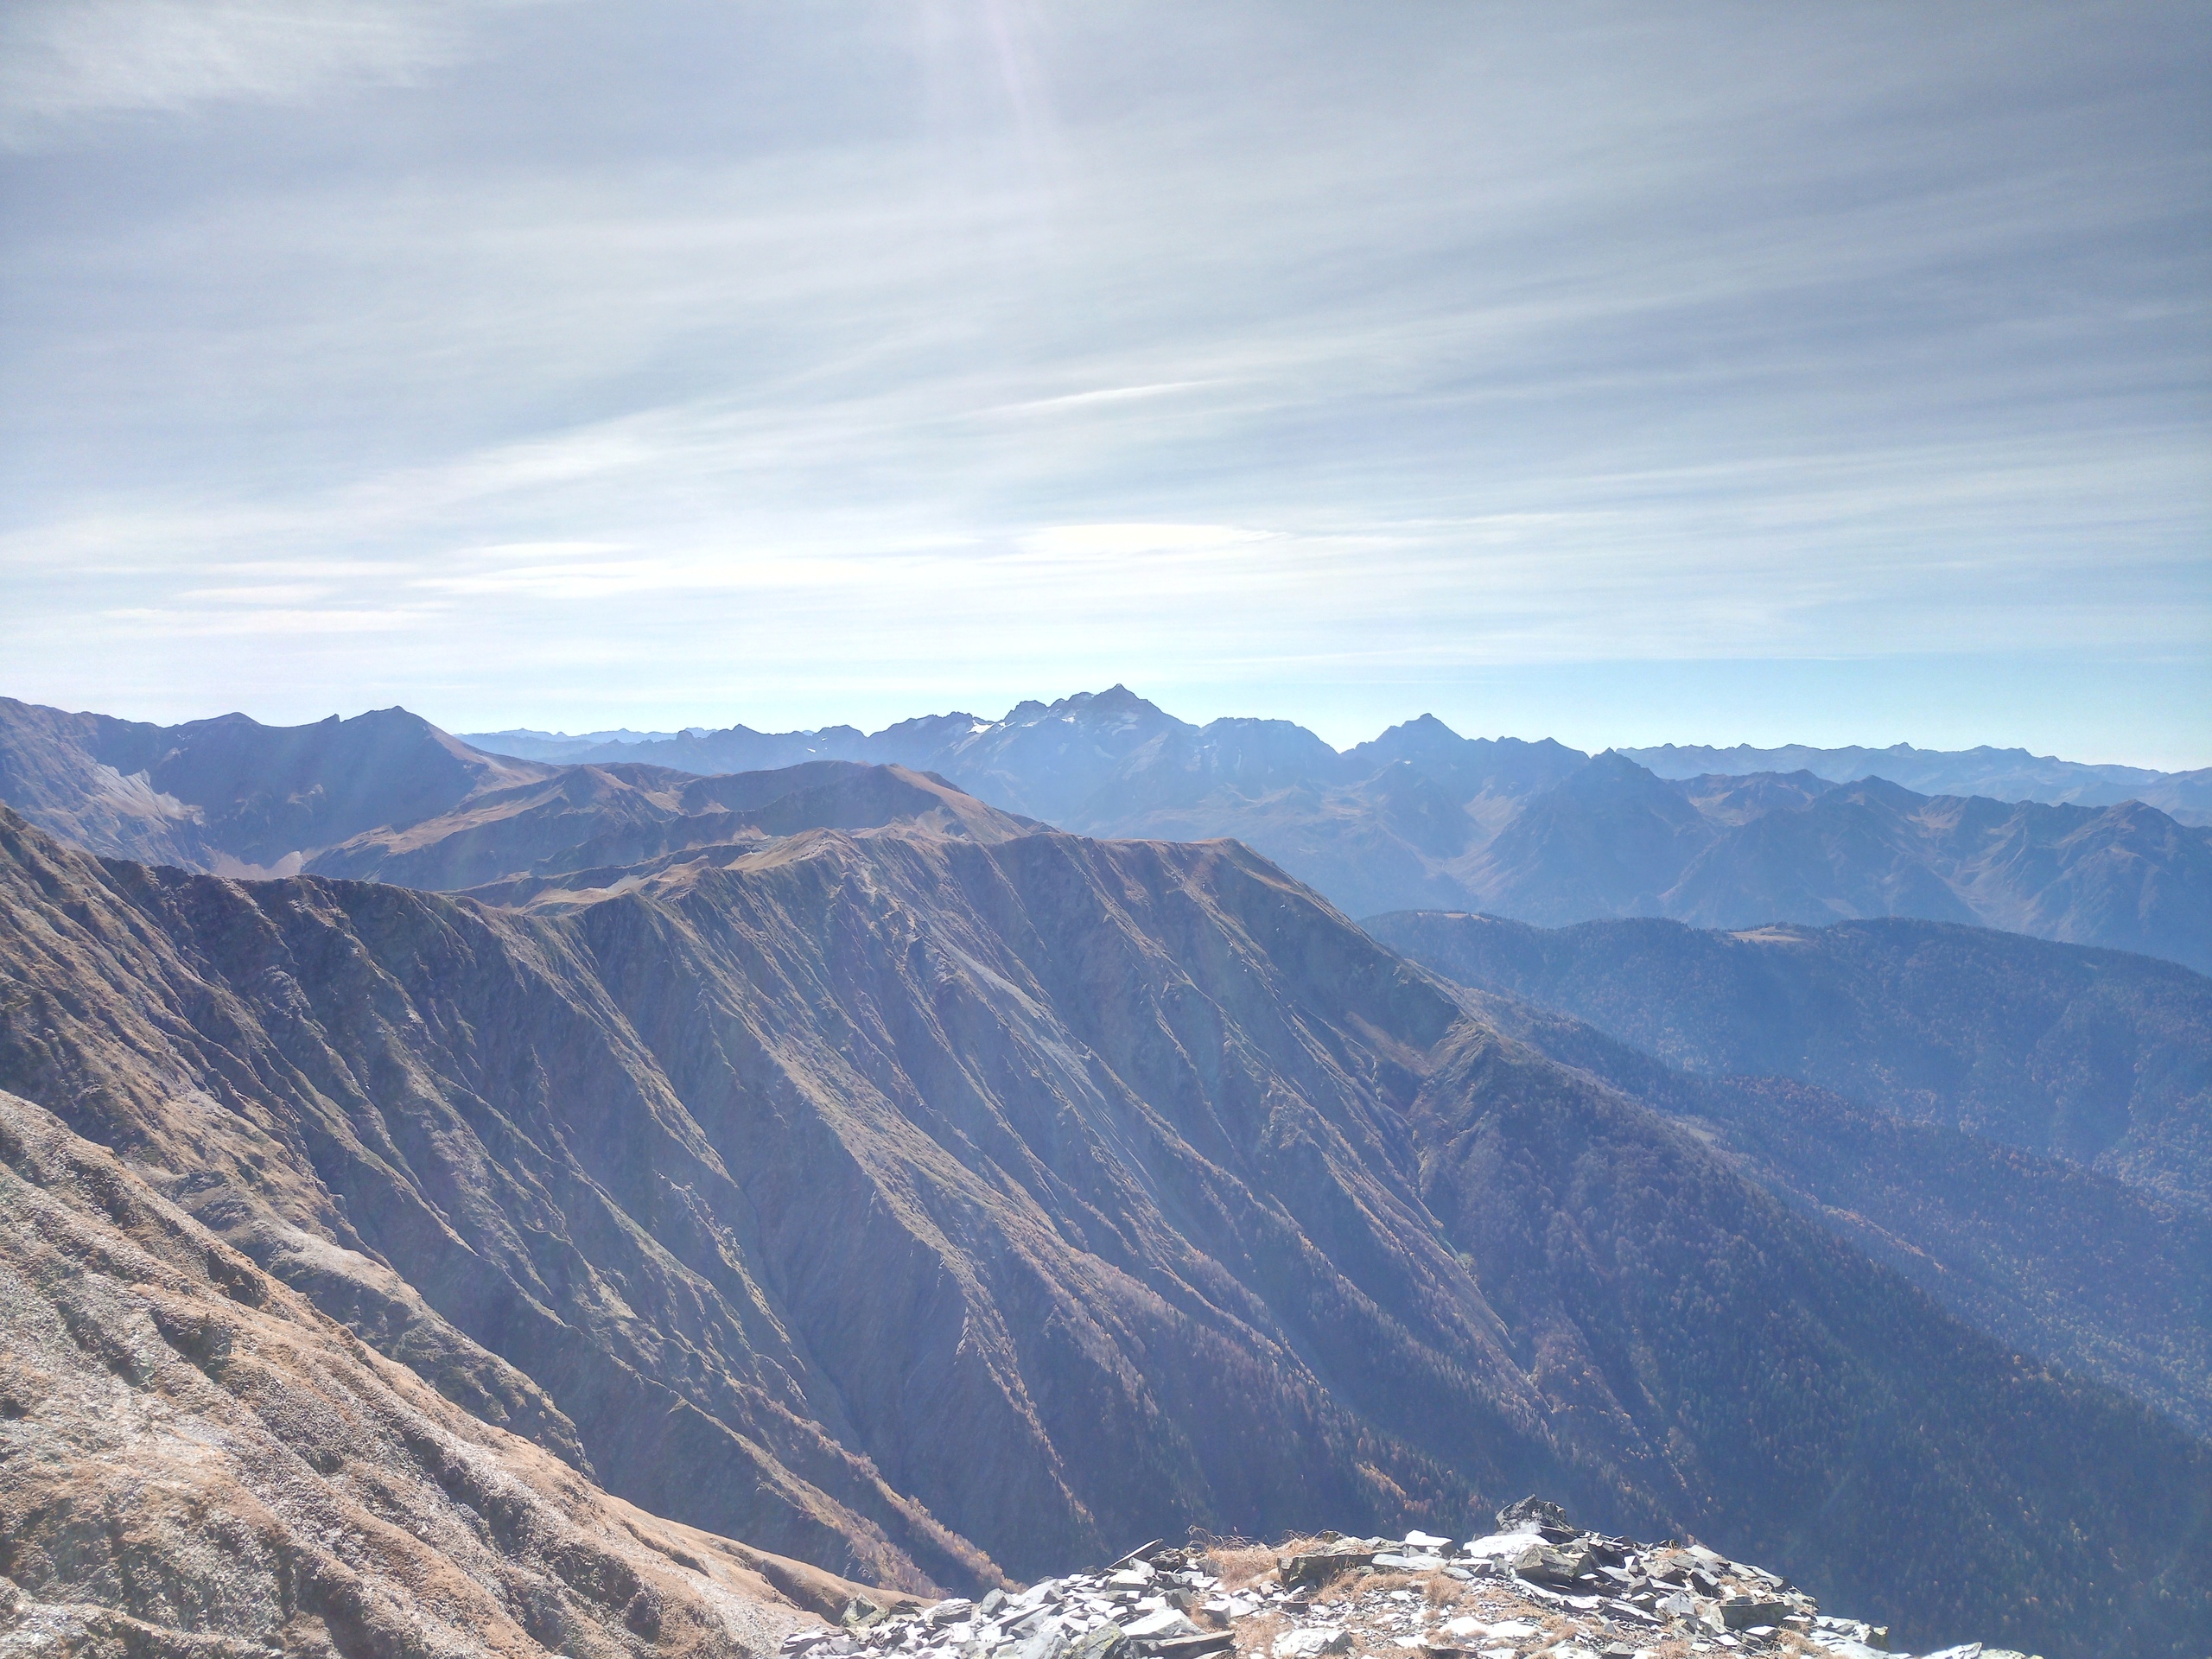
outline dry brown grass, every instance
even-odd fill
[[[1235,1639],[1235,1651],[1239,1655],[1269,1655],[1276,1636],[1290,1628],[1290,1622],[1276,1612],[1266,1611],[1232,1622],[1230,1628]]]
[[[1419,1580],[1405,1573],[1385,1571],[1374,1572],[1363,1576],[1357,1568],[1336,1575],[1317,1593],[1317,1599],[1328,1599],[1379,1592],[1415,1586]]]
[[[1220,1580],[1224,1589],[1233,1591],[1248,1587],[1262,1578],[1274,1575],[1278,1551],[1265,1545],[1237,1543],[1210,1548],[1200,1559],[1205,1571]]]
[[[1542,1632],[1539,1648],[1572,1640],[1596,1648],[1615,1641],[1662,1659],[1727,1659],[1745,1650],[1714,1649],[1694,1655],[1692,1638],[1711,1639],[1703,1632],[1680,1634],[1642,1628],[1626,1629],[1534,1603],[1494,1579],[1463,1582],[1440,1573],[1416,1575],[1395,1571],[1362,1572],[1354,1568],[1312,1588],[1313,1601],[1351,1603],[1403,1588],[1417,1590],[1432,1617],[1466,1612],[1491,1623],[1510,1617],[1535,1624]],[[1199,1564],[1232,1592],[1275,1580],[1277,1560],[1328,1547],[1319,1539],[1295,1538],[1271,1547],[1238,1540],[1218,1541],[1206,1549]],[[1271,1610],[1231,1623],[1236,1659],[1268,1659],[1275,1637],[1293,1627],[1293,1621]],[[1404,1631],[1369,1629],[1370,1609],[1348,1606],[1334,1619],[1355,1637],[1355,1659],[1371,1653],[1378,1659],[1407,1659],[1406,1651],[1390,1645],[1390,1637]],[[1785,1630],[1762,1653],[1795,1659],[1826,1659],[1825,1652]]]

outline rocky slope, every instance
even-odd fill
[[[0,1650],[110,1656],[346,1655],[612,1655],[761,1656],[855,1592],[828,1574],[652,1516],[607,1495],[558,1459],[454,1407],[158,1196],[109,1152],[72,1135],[47,1111],[0,1093],[0,1299],[8,1340],[0,1361]]]
[[[358,1297],[358,1277],[302,1271],[304,1237],[372,1254],[422,1298],[413,1328],[468,1363],[455,1389],[531,1406],[494,1357],[543,1392],[536,1428],[633,1503],[882,1583],[980,1587],[1193,1523],[1262,1533],[1332,1515],[1373,1531],[1533,1486],[1560,1492],[1616,1531],[1693,1529],[1912,1630],[1998,1620],[2083,1652],[2171,1653],[2202,1619],[2212,1461],[2202,1444],[2107,1391],[2024,1363],[1961,1325],[1643,1104],[1500,1033],[1471,999],[1389,955],[1281,874],[1236,847],[817,832],[537,892],[518,912],[381,886],[308,879],[246,885],[85,858],[8,817],[0,827],[0,1079],[105,1143],[308,1295]]]

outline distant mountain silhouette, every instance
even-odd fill
[[[2119,765],[2092,765],[2033,755],[2024,749],[1982,747],[1965,751],[1930,751],[1900,744],[1880,749],[1856,747],[1825,749],[1796,745],[1770,748],[1669,745],[1623,751],[1663,778],[1688,779],[1709,774],[1733,775],[1803,770],[1827,781],[1841,783],[1877,776],[1921,793],[2061,804],[2108,805],[2133,798],[2160,808],[2181,821],[2201,826],[2212,822],[2212,767],[2171,773]]]
[[[1676,780],[1802,772],[1826,784],[1879,777],[1919,793],[2100,806],[2140,799],[2193,826],[2212,825],[2212,767],[2178,772],[2068,761],[2018,749],[1924,750],[1903,743],[1884,748],[1787,746],[1773,748],[1669,745],[1619,751],[1662,778]],[[1095,701],[1125,710],[1139,698],[1119,685],[1095,698],[1086,693],[1051,704],[1025,702],[998,721],[957,713],[906,721],[872,734],[843,725],[810,732],[763,734],[741,726],[718,732],[694,727],[681,734],[605,733],[588,739],[527,730],[467,734],[461,740],[491,752],[557,763],[632,760],[698,772],[743,771],[825,759],[895,763],[940,770],[970,789],[975,785],[950,753],[988,730],[1077,718]],[[1394,760],[1406,760],[1463,804],[1490,791],[1515,801],[1554,784],[1589,756],[1552,741],[1471,740],[1461,737],[1432,715],[1424,715],[1343,753],[1346,766],[1319,760],[1306,782],[1357,781]],[[1198,731],[1145,703],[1142,719]]]

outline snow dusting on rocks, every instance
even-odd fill
[[[1270,1548],[1236,1541],[1143,1547],[1104,1568],[1041,1581],[1014,1593],[995,1589],[977,1602],[958,1598],[899,1611],[858,1599],[847,1609],[842,1628],[797,1631],[783,1643],[785,1659],[1681,1659],[1685,1656],[1804,1656],[1806,1659],[1891,1659],[1885,1628],[1821,1613],[1812,1597],[1766,1569],[1732,1560],[1693,1541],[1648,1545],[1575,1529],[1558,1504],[1531,1497],[1498,1511],[1496,1532],[1465,1542],[1416,1531],[1397,1540],[1322,1534]],[[1966,1643],[1922,1659],[2030,1659],[2010,1650]]]

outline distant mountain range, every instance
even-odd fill
[[[1963,922],[2158,955],[2212,969],[2212,770],[2174,774],[2041,760],[2017,751],[1676,749],[1587,755],[1550,741],[1467,740],[1427,715],[1342,753],[1290,721],[1227,718],[1193,727],[1120,687],[1052,703],[1024,702],[995,721],[961,713],[908,721],[870,734],[849,727],[769,735],[741,728],[576,747],[568,740],[541,740],[536,751],[599,765],[618,757],[702,772],[826,760],[889,763],[933,772],[991,804],[1091,836],[1192,840],[1227,836],[1246,842],[1357,916],[1402,908],[1470,907],[1548,925],[1624,915],[1661,915],[1719,927],[1897,914]]]
[[[690,847],[768,840],[793,823],[861,830],[892,823],[925,822],[940,832],[999,836],[1035,828],[942,783],[896,768],[820,761],[740,776],[709,777],[634,763],[568,767],[481,753],[397,708],[299,728],[268,728],[238,715],[162,728],[0,700],[0,797],[53,832],[97,852],[211,873],[261,878],[310,871],[441,889],[638,860]]]
[[[708,733],[607,747],[624,758],[564,764],[485,753],[397,709],[289,729],[263,727],[238,715],[167,728],[0,701],[0,797],[55,834],[108,855],[239,875],[327,873],[449,890],[557,875],[772,835],[791,815],[861,831],[928,816],[988,839],[1049,823],[1098,837],[1243,841],[1355,916],[1412,908],[1478,910],[1551,925],[1622,915],[1662,915],[1716,928],[1905,914],[2148,953],[2212,969],[2212,833],[2134,800],[2099,807],[1920,795],[1878,779],[1838,785],[1808,771],[1662,779],[1622,753],[1587,757],[1555,743],[1464,739],[1426,717],[1341,754],[1289,722],[1229,719],[1192,728],[1121,690],[1024,706],[1000,722],[939,715],[873,734]],[[777,800],[822,790],[836,798],[778,807]]]
[[[1899,744],[1879,749],[1859,747],[1825,749],[1797,745],[1770,748],[1673,745],[1620,750],[1662,778],[1805,771],[1832,782],[1848,782],[1875,776],[1923,794],[1980,797],[2005,801],[2033,801],[2053,804],[2109,805],[2133,799],[2159,807],[2184,823],[2212,823],[2212,767],[2174,773],[2117,765],[2085,764],[2031,754],[2024,749],[1981,747],[1964,751],[1929,751]]]
[[[1185,754],[1234,754],[1229,768],[1253,782],[1247,749],[1273,750],[1275,778],[1309,783],[1356,783],[1390,760],[1407,759],[1452,793],[1461,781],[1479,783],[1497,773],[1557,782],[1566,763],[1591,757],[1551,741],[1464,740],[1428,715],[1340,754],[1313,733],[1287,722],[1227,718],[1198,727],[1179,721],[1117,685],[1104,693],[1079,695],[1050,704],[1025,701],[998,720],[960,713],[909,720],[870,734],[848,725],[779,734],[693,727],[680,732],[604,731],[576,735],[523,728],[462,734],[462,741],[492,753],[561,764],[631,760],[702,772],[754,770],[823,759],[906,765],[936,770],[977,793],[976,779],[1021,743],[1015,733],[1054,723],[1082,725],[1103,759],[1116,761],[1154,738],[1173,733]],[[2138,799],[2192,825],[2212,824],[2212,767],[2178,772],[2068,761],[2018,749],[1923,750],[1908,744],[1834,748],[1672,746],[1616,750],[1666,779],[1804,772],[1834,784],[1878,777],[1922,794],[2098,806]],[[1541,754],[1533,766],[1493,766],[1491,755]],[[1019,760],[998,768],[1014,779],[1035,767]],[[1083,771],[1094,785],[1111,775],[1094,761]],[[1198,770],[1221,782],[1219,765],[1208,762]],[[1058,818],[1034,803],[1019,809]],[[1472,800],[1479,787],[1454,798]]]

